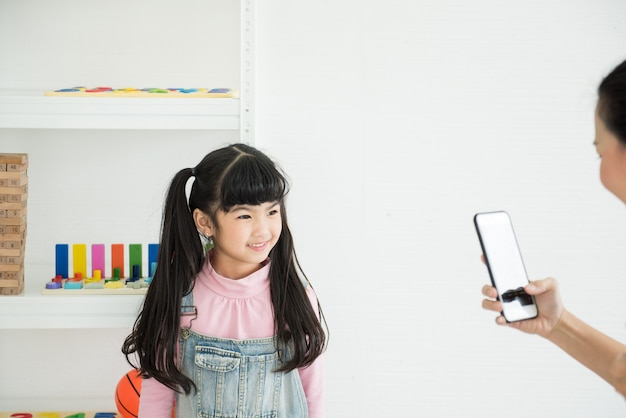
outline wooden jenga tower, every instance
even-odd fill
[[[27,198],[28,184],[27,171],[28,161],[27,154],[0,154],[0,295],[16,295],[22,292],[24,288],[24,258],[27,224]]]

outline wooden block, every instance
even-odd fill
[[[5,272],[19,272],[24,269],[23,268],[23,263],[21,264],[0,264],[0,271]]]
[[[19,287],[19,282],[18,280],[0,279],[0,288],[15,288]]]
[[[87,277],[87,259],[86,255],[87,253],[86,248],[86,244],[75,244],[72,246],[73,264],[73,274],[76,278],[79,272],[83,277]]]
[[[0,271],[20,271],[18,270],[5,270],[1,268],[1,266],[12,266],[16,265],[18,266],[22,265],[24,260],[24,255],[22,251],[21,254],[19,254],[15,256],[0,256],[0,267]]]
[[[2,194],[0,191],[0,203],[19,203],[27,201],[27,193],[19,194]]]
[[[0,295],[17,295],[21,293],[24,289],[24,270],[22,265],[21,271],[13,272],[0,272]]]
[[[11,296],[13,296],[18,295],[22,293],[24,289],[24,284],[23,282],[19,283],[18,281],[18,286],[16,287],[0,287],[0,295]]]
[[[25,218],[26,216],[26,209],[4,209],[0,207],[0,218]]]
[[[0,225],[20,225],[25,224],[27,220],[26,216],[23,216],[18,218],[14,217],[4,217],[0,216]]]
[[[7,164],[6,167],[6,171],[9,172],[15,172],[26,171],[28,167],[28,162],[21,164]]]
[[[2,239],[2,234],[16,235],[19,234],[24,233],[26,230],[26,225],[24,222],[23,224],[17,225],[0,225],[0,239]]]
[[[12,179],[2,178],[0,176],[0,188],[8,187],[9,188],[16,188],[27,185],[28,183],[28,177],[24,176],[24,177]]]
[[[9,173],[14,172],[26,172],[28,168],[28,163],[18,164],[12,164],[0,163],[0,172],[5,172]]]
[[[17,202],[0,201],[0,210],[12,210],[10,209],[19,210],[26,209],[27,205],[27,201],[25,198],[23,201]]]
[[[5,249],[23,249],[25,246],[25,241],[23,240],[9,241],[4,241],[0,240],[0,250]]]
[[[3,257],[20,257],[24,255],[24,249],[20,247],[21,248],[0,248],[0,259]]]
[[[4,164],[5,170],[0,170],[0,179],[20,179],[27,178],[27,170],[16,171],[12,172],[6,171],[6,164],[5,166]]]
[[[0,224],[0,239],[2,238],[1,235],[6,234],[11,235],[15,235],[24,233],[26,230],[26,224],[25,222],[18,225],[4,225]],[[12,239],[8,239],[8,241],[15,241]],[[24,237],[26,236],[25,234]]]
[[[24,164],[28,162],[28,154],[22,153],[0,153],[0,164]]]
[[[24,286],[23,281],[22,283],[18,283],[18,287],[0,287],[0,295],[11,296],[13,296],[18,295],[22,293],[24,289]]]
[[[124,244],[111,244],[111,276],[115,277],[114,273],[118,268],[119,273],[119,277],[121,278],[125,277],[124,268]]]
[[[1,187],[0,185],[0,194],[13,195],[22,195],[27,193],[28,191],[28,185],[26,184],[21,186],[15,187]]]
[[[69,278],[69,244],[55,244],[55,275],[64,278]]]
[[[142,244],[129,244],[129,273],[130,277],[134,278],[138,278],[142,277],[142,259],[143,261],[142,252]]]
[[[27,174],[28,162],[27,154],[14,154],[0,153],[0,295],[16,295],[22,293],[24,288],[24,256],[27,225],[27,212],[28,178]]]
[[[6,173],[21,172],[27,173],[26,172],[28,168],[28,163],[18,164],[6,164],[0,163],[0,172]]]
[[[105,266],[105,244],[92,244],[91,249],[91,259],[92,273],[91,277],[96,277],[96,271],[99,271],[102,277],[106,277]]]
[[[26,232],[24,229],[24,231],[16,233],[0,233],[0,241],[24,241],[26,237]]]
[[[24,276],[24,271],[22,270],[23,271],[13,272],[4,272],[0,271],[0,279],[3,280],[22,280]]]

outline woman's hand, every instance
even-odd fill
[[[566,311],[563,306],[558,291],[558,284],[556,280],[552,278],[548,278],[541,280],[533,281],[524,288],[527,293],[535,296],[538,310],[538,316],[533,319],[525,320],[511,323],[507,323],[504,317],[501,315],[496,318],[496,323],[500,325],[507,325],[527,333],[541,335],[539,336],[547,337],[560,321]],[[482,294],[487,298],[482,301],[482,308],[499,313],[503,310],[501,302],[497,301],[497,291],[493,286],[485,285],[482,289]]]

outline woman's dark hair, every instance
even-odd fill
[[[614,134],[622,145],[626,146],[626,61],[624,61],[608,74],[601,82],[598,88],[598,114],[608,130]]]
[[[142,376],[154,378],[173,390],[190,393],[194,385],[192,380],[180,372],[175,361],[180,324],[181,299],[193,289],[195,278],[203,266],[206,253],[192,216],[194,209],[199,209],[210,216],[215,227],[217,210],[226,211],[237,205],[256,205],[268,202],[279,202],[282,219],[281,235],[269,256],[271,261],[269,275],[277,344],[291,346],[292,355],[278,371],[289,371],[310,365],[325,349],[326,336],[321,308],[316,312],[311,305],[304,283],[308,281],[297,260],[292,237],[287,222],[284,200],[288,190],[288,182],[277,166],[263,153],[249,145],[236,144],[210,152],[195,168],[183,169],[174,176],[165,201],[157,267],[132,332],[125,340],[122,350],[130,364],[136,367],[131,356],[137,357]],[[185,191],[187,181],[195,175],[188,202]]]

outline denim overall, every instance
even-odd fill
[[[183,418],[307,418],[308,414],[306,399],[297,369],[288,373],[274,372],[282,363],[275,345],[275,337],[258,339],[236,340],[211,337],[197,333],[190,328],[197,310],[193,303],[193,291],[182,299],[182,318],[192,317],[186,326],[181,325],[179,363],[182,373],[191,378],[197,386],[197,391],[192,390],[189,395],[177,394],[176,405],[176,416]]]

